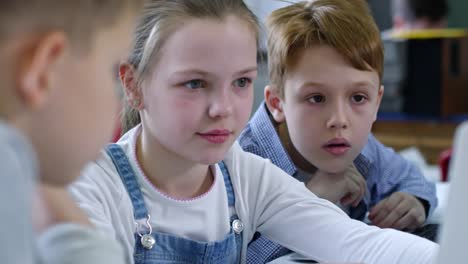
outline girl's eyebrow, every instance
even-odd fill
[[[258,67],[257,66],[253,66],[248,68],[247,68],[236,73],[236,75],[241,75],[249,73],[258,71]]]
[[[191,74],[203,76],[211,76],[215,74],[209,72],[193,68],[194,69],[186,69],[174,72],[172,75],[175,76],[180,75],[184,75]],[[253,67],[249,67],[234,74],[237,75],[243,75],[249,73],[258,71],[258,67],[256,66],[251,66]]]
[[[173,75],[182,75],[193,74],[205,76],[209,76],[212,75],[211,73],[197,69],[184,69],[186,70],[182,70],[174,72]]]

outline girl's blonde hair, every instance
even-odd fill
[[[251,26],[255,33],[258,41],[259,35],[259,24],[257,19],[253,12],[248,8],[242,0],[146,0],[143,12],[136,28],[134,46],[127,61],[135,68],[138,88],[146,74],[156,62],[163,46],[170,35],[183,25],[183,22],[190,19],[211,19],[222,20],[228,16],[237,16]],[[122,133],[126,132],[141,122],[138,110],[134,109],[126,99],[122,116]]]

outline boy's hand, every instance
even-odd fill
[[[410,230],[415,229],[423,225],[426,219],[425,209],[422,203],[414,196],[410,194],[402,192],[395,192],[389,197],[380,202],[370,210],[369,218],[374,225],[383,228],[392,228],[400,230]]]
[[[44,184],[39,184],[37,190],[37,194],[33,203],[33,214],[36,231],[40,233],[49,227],[53,225],[64,223],[72,223],[87,226],[92,226],[84,212],[80,209],[72,199],[65,188],[66,187],[57,187]]]
[[[367,188],[365,179],[357,170],[353,163],[342,173],[328,173],[321,171],[317,171],[312,178],[306,185],[307,188],[321,198],[328,200],[334,203],[340,203],[344,206],[350,205],[357,206],[364,196]]]

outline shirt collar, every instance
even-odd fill
[[[369,174],[369,171],[371,167],[374,162],[374,159],[375,153],[373,153],[370,147],[370,144],[367,143],[364,147],[361,152],[354,161],[354,163],[357,169],[361,174],[364,178],[367,178]],[[372,137],[372,135],[369,135],[368,140]]]
[[[279,137],[275,128],[269,112],[264,102],[262,102],[260,106],[252,118],[250,122],[251,127],[253,136],[258,142],[262,142],[259,145],[260,151],[262,156],[269,159],[276,165],[291,175],[296,173],[297,169],[284,148]]]

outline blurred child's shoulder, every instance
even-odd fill
[[[7,147],[18,144],[19,145],[29,145],[27,138],[18,130],[4,121],[0,120],[0,142],[2,146],[2,148]]]
[[[1,156],[0,164],[2,164],[2,171],[9,171],[6,167],[11,167],[17,165],[18,169],[21,168],[21,170],[32,177],[36,177],[35,173],[36,174],[38,170],[38,166],[34,149],[29,141],[26,136],[16,129],[7,123],[0,120],[0,158]]]

